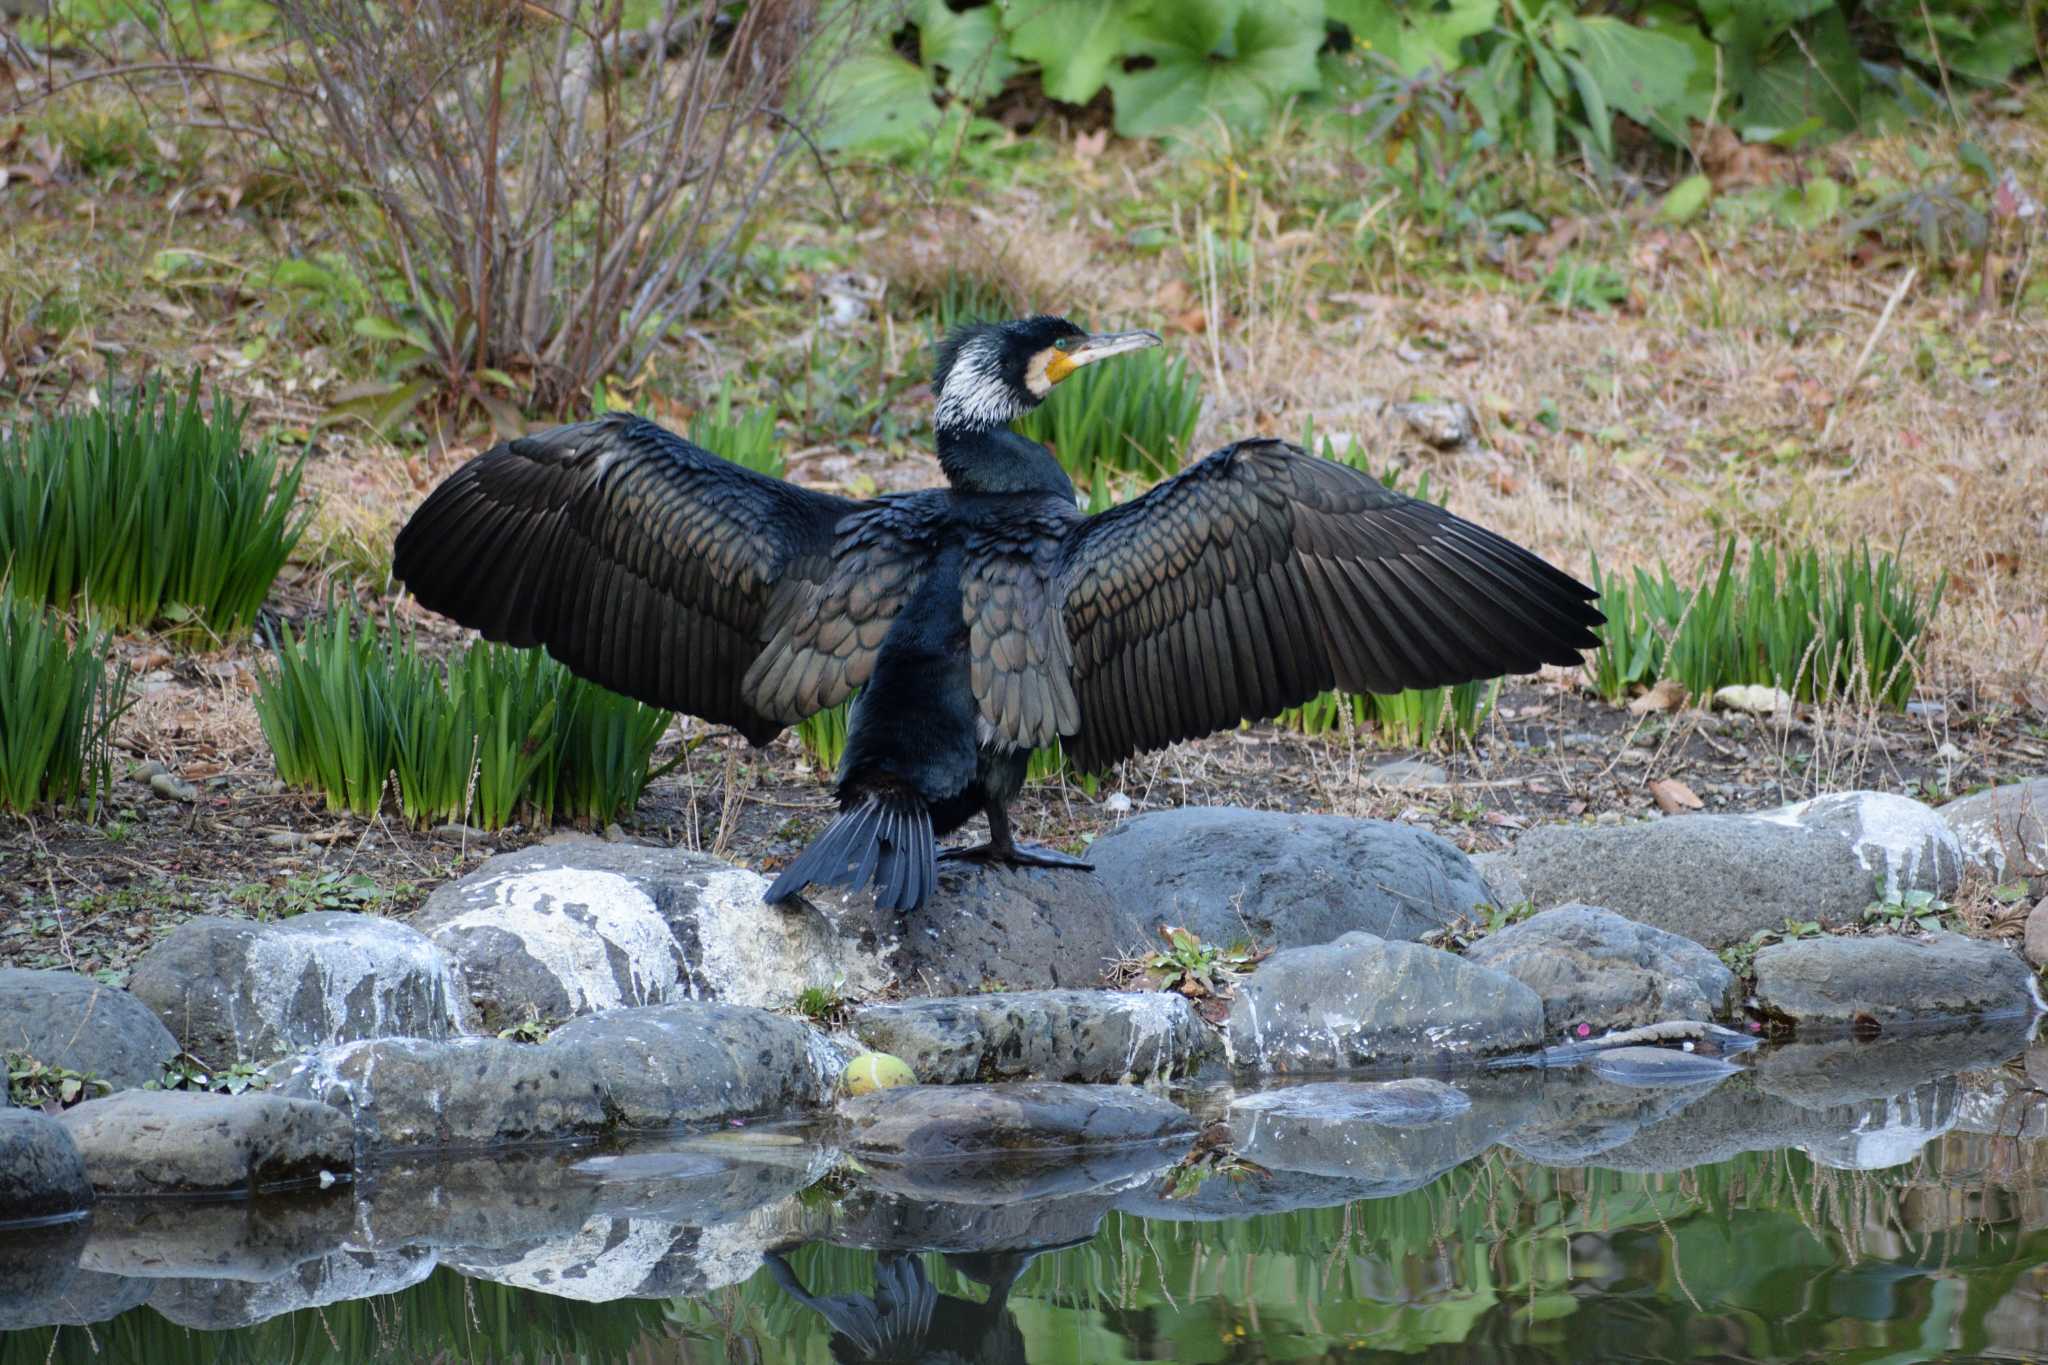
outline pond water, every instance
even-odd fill
[[[244,1203],[103,1203],[87,1224],[0,1235],[1,1362],[469,1362],[1196,1361],[2048,1360],[2048,1103],[2028,1082],[2023,1033],[1986,1029],[1938,1038],[1766,1048],[1738,1075],[1679,1087],[1634,1087],[1574,1074],[1458,1077],[1473,1106],[1453,1119],[1413,1126],[1228,1114],[1228,1091],[1180,1093],[1211,1124],[1197,1143],[1006,1164],[894,1169],[852,1162],[815,1131],[770,1124],[637,1143],[388,1164],[350,1189]]]

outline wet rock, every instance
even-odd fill
[[[98,1310],[119,1297],[110,1299],[108,1279],[79,1268],[79,1258],[89,1232],[89,1223],[81,1217],[50,1225],[8,1228],[0,1237],[0,1333],[49,1326],[96,1322],[112,1315]],[[132,1301],[137,1302],[148,1293],[146,1283]],[[133,1305],[122,1302],[114,1311]]]
[[[1957,1115],[1957,1087],[1953,1078],[1921,1084],[1900,1095],[1849,1107],[1849,1113],[1834,1113],[1835,1130],[1809,1138],[1801,1147],[1819,1164],[1844,1170],[1877,1170],[1899,1166],[1917,1157],[1927,1144],[1955,1126]]]
[[[808,987],[841,981],[854,993],[876,990],[888,974],[857,940],[840,935],[823,916],[800,906],[769,906],[761,899],[768,882],[755,872],[689,851],[578,839],[497,856],[432,895],[413,923],[453,958],[477,1026],[491,1033],[528,1019],[563,1019],[600,1010],[694,999],[785,1009]]]
[[[1879,886],[1899,894],[1923,890],[1942,897],[1952,896],[1960,884],[1964,853],[1958,837],[1935,810],[1905,796],[1875,791],[1852,791],[1827,795],[1760,814],[1752,818],[1829,833],[1846,841]]]
[[[1119,1211],[1139,1217],[1174,1222],[1232,1221],[1306,1209],[1331,1208],[1380,1197],[1380,1183],[1367,1178],[1282,1170],[1236,1167],[1197,1176],[1174,1172],[1118,1195],[1114,1205]]]
[[[1250,1094],[1232,1101],[1228,1111],[1234,1125],[1256,1114],[1284,1117],[1413,1126],[1455,1116],[1471,1108],[1471,1099],[1457,1087],[1429,1078],[1408,1078],[1390,1081],[1315,1083]]]
[[[157,1282],[147,1299],[152,1309],[170,1321],[195,1330],[220,1331],[251,1326],[291,1312],[379,1295],[397,1293],[426,1279],[438,1263],[434,1251],[423,1247],[401,1247],[383,1251],[345,1250],[302,1262],[275,1279],[254,1282],[229,1278],[203,1279],[178,1278]]]
[[[844,1101],[839,1110],[845,1144],[865,1161],[940,1162],[971,1157],[1072,1150],[1117,1144],[1156,1143],[1194,1133],[1193,1119],[1178,1106],[1149,1092],[1121,1087],[1073,1085],[1049,1082],[1020,1082],[992,1085],[920,1086],[878,1091]]]
[[[1726,1075],[1698,1078],[1688,1085],[1644,1087],[1611,1080],[1590,1070],[1532,1075],[1520,1080],[1531,1103],[1530,1114],[1502,1141],[1508,1147],[1537,1162],[1555,1167],[1577,1167],[1634,1138],[1639,1131],[1677,1115],[1713,1092]]]
[[[585,1302],[607,1302],[625,1298],[666,1299],[684,1295],[702,1295],[749,1278],[758,1270],[765,1252],[802,1236],[808,1221],[802,1201],[792,1197],[725,1222],[694,1227],[656,1218],[595,1215],[571,1237],[533,1247],[512,1259],[469,1259],[460,1248],[445,1254],[444,1262],[464,1275]]]
[[[2038,777],[1965,796],[1940,807],[1938,812],[1957,836],[1966,860],[2001,882],[2019,876],[2035,877],[2048,875],[2048,777]]]
[[[1588,1069],[1597,1077],[1611,1083],[1635,1088],[1686,1087],[1732,1075],[1741,1068],[1721,1057],[1652,1046],[1624,1046],[1602,1052],[1589,1059]]]
[[[1073,870],[941,864],[937,890],[921,909],[907,914],[876,909],[872,891],[849,894],[838,888],[810,888],[802,897],[826,916],[842,935],[857,939],[893,978],[933,995],[958,995],[993,989],[1027,990],[1096,987],[1105,969],[1150,935],[1141,913],[1146,901],[1121,901],[1097,876]]]
[[[33,1109],[0,1108],[0,1225],[51,1220],[84,1213],[93,1204],[93,1191],[82,1157],[70,1133],[61,1123]]]
[[[1544,1038],[1543,1003],[1532,990],[1509,977],[1432,948],[1352,932],[1327,945],[1291,949],[1275,954],[1237,988],[1227,1025],[1228,1056],[1234,1069],[1273,1072],[1317,1072],[1369,1067],[1420,1068],[1461,1063],[1540,1044]]]
[[[463,1148],[541,1141],[626,1129],[651,1129],[815,1106],[830,1098],[841,1060],[815,1031],[799,1022],[740,1006],[686,1002],[612,1011],[575,1020],[540,1047],[491,1038],[375,1040],[332,1048],[274,1069],[276,1093],[331,1103],[352,1115],[359,1149]]]
[[[1482,939],[1465,952],[1467,960],[1512,977],[1533,989],[1543,1002],[1545,1025],[1551,1036],[1575,1031],[1581,1023],[1596,1032],[1677,1019],[1708,1020],[1728,1013],[1736,981],[1731,972],[1709,951],[1691,940],[1592,906],[1573,904],[1549,910]]]
[[[334,1253],[353,1241],[353,1202],[345,1188],[319,1192],[235,1200],[164,1199],[108,1200],[96,1208],[81,1265],[101,1273],[147,1279],[225,1279],[254,1284],[275,1281],[303,1263]]]
[[[93,1188],[102,1196],[209,1193],[249,1193],[346,1176],[352,1168],[352,1132],[347,1115],[326,1105],[250,1091],[235,1095],[190,1092],[133,1090],[82,1104],[59,1116],[82,1152]]]
[[[862,1165],[855,1188],[832,1207],[826,1228],[817,1235],[837,1244],[883,1250],[933,1249],[952,1253],[1042,1247],[1086,1238],[1122,1192],[1153,1182],[1185,1153],[1184,1138],[1067,1150]]]
[[[1501,909],[1509,909],[1526,903],[1529,898],[1514,868],[1510,854],[1499,852],[1490,852],[1471,855],[1471,862],[1481,878],[1487,892],[1485,904]]]
[[[1326,943],[1350,931],[1365,931],[1385,938],[1413,940],[1488,901],[1488,890],[1464,854],[1434,834],[1392,822],[1221,808],[1194,807],[1145,814],[1117,825],[1094,842],[1088,856],[1116,902],[1142,908],[1145,941],[1154,941],[1158,925],[1178,925],[1213,943],[1251,942],[1283,948]]]
[[[2003,1072],[1979,1072],[1960,1079],[1955,1127],[1959,1130],[2001,1138],[2033,1140],[2048,1137],[2048,1095],[2030,1083],[2022,1083]]]
[[[1779,929],[1789,915],[1833,925],[1855,921],[1876,896],[1876,880],[1846,840],[1827,831],[1740,815],[1699,815],[1607,827],[1545,826],[1524,832],[1512,849],[1511,862],[1530,899],[1543,909],[1573,902],[1604,907],[1631,920],[1685,936],[1715,950],[1746,940],[1759,929]]]
[[[1756,1001],[1764,1012],[1803,1026],[1849,1026],[1862,1018],[1882,1024],[1962,1018],[1968,1016],[2028,1015],[2041,1009],[2030,969],[2002,946],[1943,932],[1926,935],[1881,934],[1863,937],[1825,937],[1781,943],[1762,950],[1756,956]]]
[[[72,972],[0,968],[0,1052],[21,1052],[49,1065],[93,1076],[120,1090],[159,1080],[164,1064],[178,1053],[178,1043],[148,1006],[130,994]]]
[[[217,1067],[236,1062],[265,1062],[286,1053],[360,1039],[386,1037],[440,1038],[458,1032],[457,995],[445,958],[422,934],[404,924],[372,915],[321,910],[270,923],[211,917],[188,920],[143,956],[131,976],[130,989],[169,1027],[186,1051]]]
[[[1410,1081],[1396,1084],[1433,1088],[1392,1101],[1345,1094],[1353,1087],[1320,1085],[1309,1087],[1311,1098],[1295,1099],[1292,1089],[1232,1104],[1229,1120],[1235,1154],[1264,1168],[1363,1182],[1373,1197],[1387,1197],[1419,1188],[1482,1152],[1518,1127],[1528,1111],[1517,1095],[1504,1091],[1504,1098],[1470,1098],[1459,1108],[1451,1097],[1467,1098],[1442,1083]],[[1405,1111],[1399,1122],[1373,1117],[1374,1111]],[[1420,1114],[1433,1107],[1438,1117],[1422,1118]]]
[[[541,1147],[472,1154],[424,1153],[380,1159],[361,1174],[355,1188],[357,1233],[352,1243],[380,1251],[413,1245],[436,1248],[525,1248],[573,1236],[597,1210],[599,1183],[575,1172],[575,1163],[587,1152],[559,1147]]]
[[[1643,1124],[1631,1138],[1602,1149],[1597,1163],[1608,1169],[1643,1172],[1674,1171],[1727,1160],[1745,1151],[1765,1151],[1794,1146],[1841,1130],[1826,1117],[1831,1111],[1812,1111],[1758,1091],[1752,1075],[1745,1072],[1729,1077],[1712,1090],[1711,1101],[1680,1106],[1659,1121]]]
[[[930,1084],[983,1080],[1039,1079],[1078,1082],[1117,1082],[1184,1075],[1215,1047],[1215,1038],[1183,996],[1163,992],[1123,993],[1078,990],[1004,993],[924,999],[864,1008],[852,1019],[852,1030],[867,1046],[903,1059],[921,1081]]]
[[[1811,1110],[1837,1108],[1896,1097],[1931,1079],[1994,1068],[2025,1050],[2034,1027],[2031,1016],[2025,1015],[1932,1027],[1897,1026],[1873,1038],[1836,1038],[1819,1041],[1795,1040],[1775,1044],[1759,1053],[1752,1067],[1757,1090]]]

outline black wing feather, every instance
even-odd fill
[[[1066,537],[1058,590],[1071,648],[1082,725],[1067,738],[1068,751],[1083,768],[1099,769],[1125,757],[1248,719],[1264,719],[1332,687],[1378,692],[1447,685],[1579,660],[1601,618],[1590,589],[1521,547],[1429,503],[1395,493],[1365,474],[1279,441],[1253,440],[1225,447],[1137,499],[1075,524]]]

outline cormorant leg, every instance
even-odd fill
[[[1006,810],[1000,804],[990,803],[984,808],[990,827],[990,838],[987,843],[969,847],[942,850],[937,856],[940,861],[1004,864],[1014,866],[1036,866],[1093,871],[1093,864],[1039,845],[1014,841]]]

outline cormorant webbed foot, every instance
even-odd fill
[[[1029,843],[1015,843],[1004,845],[985,843],[978,845],[940,850],[937,856],[939,862],[968,863],[986,865],[1033,866],[1090,871],[1094,870],[1093,864],[1040,845]]]

